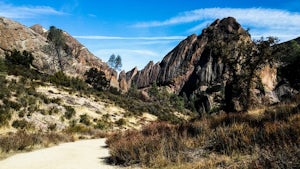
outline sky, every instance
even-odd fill
[[[249,28],[253,39],[257,39],[261,37],[275,36],[279,38],[281,42],[295,38],[300,36],[300,0],[204,0],[93,0],[0,0],[0,16],[9,18],[28,26],[39,24],[47,29],[52,25],[65,31],[73,36],[104,62],[108,61],[109,57],[113,54],[121,56],[123,64],[122,69],[128,71],[136,66],[140,70],[150,61],[158,62],[181,41],[191,34],[201,34],[201,31],[215,20],[224,18],[230,16],[235,17],[240,24],[246,29]]]

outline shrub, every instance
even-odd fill
[[[272,107],[259,116],[254,116],[244,113],[239,114],[235,113],[223,114],[197,119],[188,123],[181,123],[174,125],[165,122],[155,123],[146,126],[140,131],[128,131],[111,135],[107,140],[111,155],[110,160],[112,163],[125,165],[138,164],[148,167],[154,167],[161,168],[167,165],[174,165],[200,160],[208,160],[213,162],[209,165],[214,167],[229,168],[233,166],[237,168],[299,168],[300,126],[300,113],[299,104],[291,103],[293,104],[282,104]],[[214,159],[219,156],[231,160],[230,162],[218,159]],[[212,163],[217,160],[219,163]],[[233,164],[230,166],[226,165]]]
[[[88,126],[91,124],[89,116],[86,114],[82,114],[84,115],[80,115],[80,119],[79,122]]]
[[[30,123],[23,119],[19,120],[17,120],[13,121],[12,126],[13,127],[17,129],[28,129],[32,127],[31,123]]]
[[[92,68],[85,73],[86,77],[86,82],[93,86],[93,88],[100,91],[107,90],[109,87],[109,82],[106,78],[105,73],[101,71],[99,71],[95,68]]]
[[[63,106],[65,107],[65,111],[64,116],[65,118],[70,119],[76,114],[76,112],[74,108],[70,106]]]
[[[27,68],[29,68],[32,63],[34,59],[31,53],[30,53],[26,51],[21,52],[16,50],[17,49],[13,50],[10,54],[8,53],[5,54],[6,61],[10,64],[15,65],[21,65]]]
[[[0,72],[6,72],[7,70],[6,64],[5,64],[4,60],[0,58]]]
[[[108,128],[109,124],[106,122],[102,120],[97,120],[96,123],[97,124],[93,127],[96,129],[98,129],[103,130]]]
[[[8,123],[12,116],[11,111],[9,108],[4,107],[0,106],[0,127],[7,125],[8,125]]]
[[[123,118],[122,118],[118,120],[114,123],[117,124],[118,126],[122,126],[126,125],[126,120]]]
[[[187,155],[185,157],[183,152],[187,150],[187,147],[183,139],[184,135],[183,133],[186,132],[186,128],[181,131],[177,126],[165,123],[156,123],[146,126],[140,131],[127,131],[123,134],[119,133],[109,136],[106,142],[109,147],[111,156],[109,161],[116,164],[129,165],[139,163],[146,166],[158,167],[162,167],[168,164],[176,163],[184,161],[188,161]]]
[[[23,131],[25,130],[20,130],[16,133],[10,134],[11,135],[1,136],[0,139],[0,152],[2,152],[6,153],[20,151],[34,148],[34,146],[38,145],[44,147],[50,146],[48,145],[50,144],[56,144],[60,142],[74,141],[74,138],[67,134],[60,134],[51,132],[47,133],[30,133]]]
[[[17,111],[20,110],[21,106],[19,103],[12,101],[11,101],[7,99],[3,99],[3,101],[4,105],[8,108],[11,108]]]

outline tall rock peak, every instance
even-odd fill
[[[200,72],[200,66],[202,72],[207,60],[211,60],[207,54],[207,48],[211,43],[211,41],[230,39],[229,35],[244,36],[244,37],[239,39],[251,39],[250,36],[233,17],[229,17],[221,20],[218,19],[211,24],[210,26],[203,30],[201,35],[192,34],[182,41],[171,51],[164,57],[160,64],[155,67],[155,72],[159,70],[158,74],[156,73],[151,73],[152,69],[149,68],[152,67],[153,63],[149,63],[144,69],[138,72],[136,77],[132,79],[139,89],[151,85],[151,82],[155,82],[160,85],[169,85],[177,94],[181,91],[185,84],[190,78],[192,74],[196,69]],[[202,73],[204,78],[207,83],[217,77],[216,70],[207,70],[211,67],[206,64],[207,73]],[[149,75],[154,77],[144,77]],[[150,81],[147,79],[151,79]]]
[[[232,17],[228,17],[221,20],[218,19],[212,23],[209,27],[203,30],[203,32],[213,33],[211,31],[216,30],[219,31],[214,33],[228,33],[235,34],[240,33],[238,34],[246,33],[246,32],[242,27],[236,20],[236,19]]]
[[[211,108],[216,108],[221,107],[225,97],[222,91],[224,91],[226,85],[226,81],[231,78],[232,74],[229,70],[231,65],[230,65],[224,60],[232,59],[237,61],[235,69],[240,70],[239,63],[245,60],[244,56],[237,53],[233,53],[229,55],[220,54],[220,48],[216,44],[222,44],[222,49],[231,48],[233,49],[243,42],[243,44],[252,43],[250,36],[233,17],[224,18],[224,19],[218,19],[205,29],[202,31],[201,35],[198,36],[194,34],[189,36],[178,44],[177,46],[164,57],[160,64],[154,64],[150,62],[143,70],[139,71],[134,75],[132,71],[127,73],[131,78],[130,84],[136,84],[138,88],[144,88],[149,86],[155,82],[161,86],[167,86],[177,94],[184,93],[189,97],[191,95],[199,95],[198,103],[196,108],[201,111],[210,111]]]

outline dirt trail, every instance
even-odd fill
[[[95,139],[93,140],[86,140],[69,143],[60,144],[60,145],[48,148],[26,153],[18,154],[10,157],[4,160],[0,161],[0,168],[3,169],[115,169],[119,167],[109,165],[104,162],[104,158],[109,156],[108,149],[104,148],[105,144],[105,139]]]

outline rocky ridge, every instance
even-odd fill
[[[48,31],[40,25],[35,25],[29,28],[19,23],[3,17],[0,17],[0,56],[4,56],[4,53],[11,51],[15,49],[21,51],[26,50],[32,53],[34,57],[33,65],[39,70],[43,72],[51,74],[60,71],[57,61],[55,61],[55,57],[56,57],[47,40]],[[104,72],[105,72],[107,79],[110,79],[111,85],[118,88],[119,87],[117,79],[117,72],[110,68],[106,63],[102,61],[94,55],[84,46],[80,43],[74,38],[66,32],[64,32],[65,40],[64,50],[60,52],[63,57],[64,67],[64,73],[73,76],[83,77],[85,72],[92,67],[94,67]]]
[[[208,27],[202,31],[201,35],[191,35],[184,40],[163,58],[162,62],[154,64],[152,61],[143,69],[138,72],[136,68],[126,73],[126,76],[120,76],[121,80],[127,83],[124,88],[135,85],[140,89],[144,89],[156,83],[160,86],[166,86],[172,90],[175,94],[187,95],[188,98],[194,98],[196,109],[201,112],[210,112],[214,110],[226,109],[226,106],[231,105],[229,111],[241,111],[246,108],[242,100],[243,94],[249,92],[252,102],[256,104],[272,104],[282,100],[282,95],[296,93],[289,85],[278,86],[279,83],[277,69],[281,66],[275,63],[265,63],[261,68],[254,71],[251,77],[247,71],[250,69],[249,65],[255,65],[256,58],[250,58],[253,57],[247,50],[251,47],[252,52],[256,48],[249,33],[237,22],[235,18],[229,17],[221,20],[217,20]],[[245,75],[253,80],[253,84],[249,82],[249,91],[243,84],[247,81],[240,78]]]

